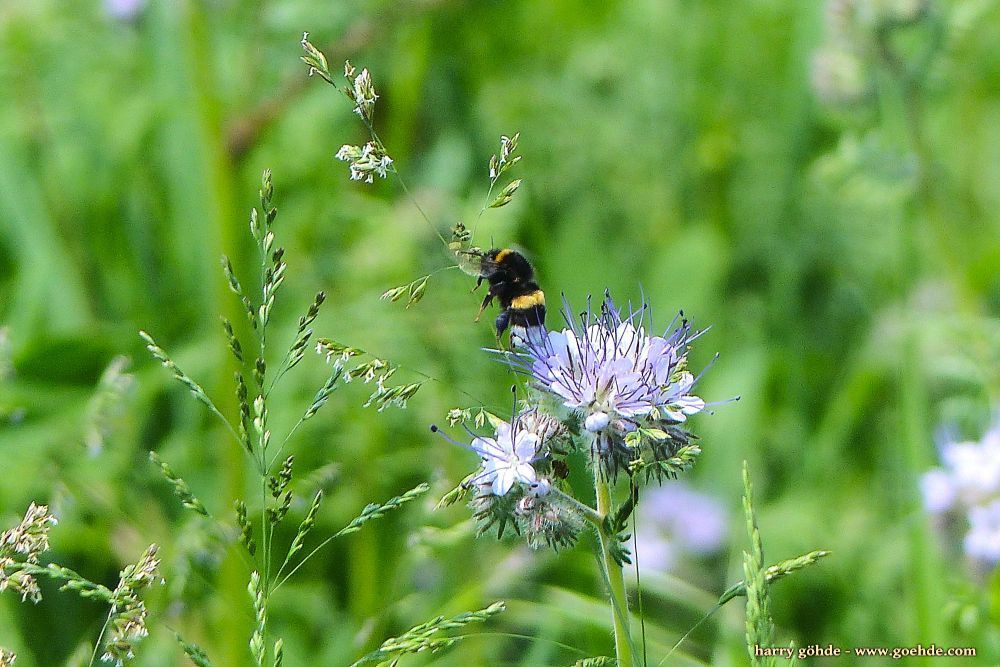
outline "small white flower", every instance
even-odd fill
[[[558,424],[552,424],[550,419],[535,410],[528,410],[518,415],[510,422],[500,423],[495,430],[494,437],[477,436],[466,427],[466,431],[474,437],[470,445],[459,443],[442,433],[445,438],[451,442],[478,454],[482,460],[482,471],[473,478],[473,483],[488,488],[491,495],[504,496],[517,484],[525,485],[529,493],[537,497],[547,494],[552,488],[547,480],[539,480],[532,464],[543,456],[544,445],[548,438],[560,435]],[[437,426],[432,426],[432,431],[439,432]]]
[[[483,472],[479,479],[482,483],[491,483],[493,495],[504,496],[516,483],[535,484],[537,479],[535,471],[531,464],[535,457],[540,443],[538,436],[525,430],[513,429],[510,424],[504,423],[498,427],[494,438],[477,437],[472,444],[472,448],[483,458]]]

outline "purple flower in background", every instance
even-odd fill
[[[120,21],[127,22],[135,20],[144,9],[146,4],[146,0],[104,0],[104,8],[106,12],[110,17]]]
[[[693,331],[687,320],[682,320],[680,326],[659,336],[647,335],[643,320],[649,312],[646,304],[623,317],[607,294],[598,315],[589,310],[577,321],[567,312],[568,328],[530,337],[524,341],[521,363],[543,389],[559,397],[565,405],[582,413],[586,430],[595,433],[605,432],[610,427],[620,432],[633,431],[640,420],[654,414],[675,423],[684,422],[688,416],[704,410],[705,401],[691,393],[697,379],[687,369],[687,352],[689,343],[702,333]]]
[[[966,554],[975,559],[991,563],[1000,562],[1000,498],[984,506],[972,506],[969,511],[969,522],[970,528],[963,541],[963,546]]]
[[[935,468],[924,474],[920,481],[921,490],[925,508],[933,514],[939,514],[947,511],[953,507],[957,498],[957,492],[952,477],[945,469]]]
[[[925,508],[932,514],[942,514],[948,512],[968,514],[969,529],[963,543],[966,554],[974,559],[991,563],[1000,563],[1000,420],[989,429],[980,442],[946,442],[941,447],[942,466],[929,471],[922,476],[920,483]]]
[[[639,560],[640,567],[647,571],[667,571],[673,568],[681,552],[702,556],[710,555],[718,551],[724,544],[728,529],[728,517],[725,507],[717,498],[697,491],[682,482],[671,482],[660,487],[646,489],[637,510],[635,555]]]

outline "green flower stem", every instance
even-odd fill
[[[615,632],[616,654],[620,666],[629,667],[633,664],[633,646],[628,623],[627,602],[622,569],[611,555],[610,545],[615,536],[607,534],[604,519],[609,514],[611,506],[610,487],[599,471],[595,471],[595,487],[598,507],[597,511],[555,487],[550,492],[578,511],[584,519],[594,527],[598,533],[600,549],[599,559],[603,577],[611,594],[612,612]]]
[[[603,523],[603,516],[592,508],[566,493],[553,486],[550,491],[551,494],[561,499],[561,501],[574,508],[582,517],[599,531],[601,530]]]
[[[597,514],[603,519],[598,529],[601,564],[610,593],[614,631],[616,656],[620,667],[630,667],[634,666],[633,645],[628,620],[628,610],[624,579],[622,568],[615,560],[611,551],[611,540],[617,539],[612,535],[608,535],[604,527],[603,518],[611,514],[611,490],[607,480],[600,470],[599,465],[595,465],[595,488],[597,504]]]

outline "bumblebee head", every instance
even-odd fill
[[[532,281],[534,276],[533,268],[526,258],[518,251],[507,248],[493,248],[485,253],[482,258],[480,276],[488,280],[498,277],[514,282],[526,283]]]

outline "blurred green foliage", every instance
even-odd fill
[[[532,257],[552,303],[563,293],[576,308],[608,287],[619,300],[646,296],[664,327],[678,308],[710,331],[692,354],[695,365],[722,353],[699,392],[710,400],[743,397],[695,420],[705,453],[690,479],[738,508],[741,460],[749,459],[758,494],[757,510],[768,563],[821,547],[834,555],[774,587],[772,603],[780,642],[849,646],[973,645],[988,662],[1000,661],[1000,583],[963,561],[958,542],[933,532],[919,505],[917,476],[936,461],[934,431],[944,425],[978,436],[1000,402],[1000,10],[996,0],[932,0],[917,20],[861,43],[858,93],[838,99],[818,61],[845,6],[866,16],[924,2],[626,2],[407,0],[364,2],[149,0],[130,15],[114,15],[115,3],[8,0],[0,9],[0,322],[8,331],[11,369],[0,386],[0,514],[11,525],[32,500],[49,503],[60,517],[52,558],[106,585],[152,541],[162,545],[166,583],[150,600],[152,635],[141,648],[137,665],[183,664],[171,628],[205,647],[218,665],[246,664],[251,619],[244,564],[200,520],[181,509],[146,453],[156,449],[215,514],[232,522],[232,498],[246,494],[245,461],[215,421],[145,353],[136,331],[146,329],[230,414],[232,364],[218,316],[245,322],[218,266],[227,253],[244,283],[254,274],[246,222],[263,167],[271,167],[289,275],[273,319],[288,341],[317,289],[329,294],[315,331],[401,364],[414,381],[433,377],[404,411],[361,409],[368,392],[354,385],[338,393],[295,443],[300,516],[317,485],[329,493],[313,535],[334,533],[363,508],[427,480],[438,497],[474,468],[474,457],[431,436],[427,428],[456,406],[508,411],[511,376],[478,348],[494,343],[487,320],[474,325],[473,280],[455,270],[435,274],[421,303],[409,309],[377,300],[382,291],[451,264],[433,231],[391,181],[358,185],[332,156],[342,144],[366,140],[349,104],[304,74],[298,40],[306,29],[334,64],[345,57],[371,70],[380,95],[375,124],[419,202],[442,233],[457,220],[473,223],[489,182],[485,167],[501,133],[520,132],[522,186],[511,205],[484,216],[476,231],[479,244],[518,245]],[[272,621],[285,642],[285,665],[344,664],[427,618],[508,601],[508,611],[443,656],[406,658],[404,664],[569,664],[580,657],[555,641],[596,656],[610,653],[609,618],[587,544],[565,553],[529,552],[517,541],[476,540],[465,507],[434,511],[432,499],[406,507],[323,551],[275,598]],[[0,594],[0,645],[19,652],[18,667],[79,663],[103,622],[103,608],[49,588],[37,607]],[[676,573],[645,573],[646,636],[653,665],[741,573],[742,528],[735,521],[731,551],[713,559],[686,561]],[[670,664],[742,664],[742,612],[732,604],[694,634]],[[88,440],[97,381],[118,353],[132,356],[136,381],[110,416],[106,437]],[[319,358],[306,358],[270,405],[275,431],[297,419],[328,371]]]

